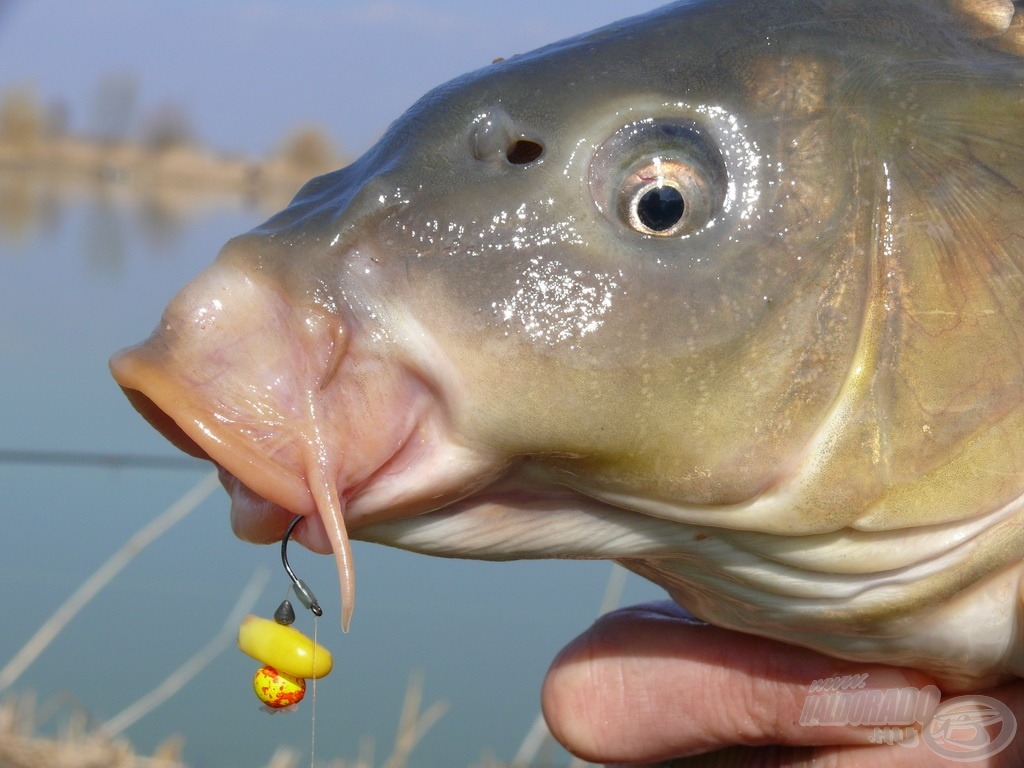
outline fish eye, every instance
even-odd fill
[[[628,125],[615,133],[596,153],[591,163],[590,184],[598,208],[610,219],[643,236],[666,238],[683,236],[700,230],[709,225],[721,209],[726,195],[728,180],[724,161],[712,139],[691,121],[645,120]]]

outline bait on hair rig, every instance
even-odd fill
[[[256,673],[253,682],[255,695],[267,706],[277,711],[295,705],[305,696],[307,678],[315,680],[328,674],[332,670],[333,662],[330,651],[292,626],[296,615],[290,601],[286,598],[275,611],[273,621],[249,614],[242,622],[238,632],[238,646],[245,653],[264,664]],[[301,515],[295,517],[288,526],[281,543],[281,557],[284,568],[292,583],[291,587],[300,603],[317,617],[322,616],[322,610],[311,590],[294,572],[287,559],[287,544],[296,525],[303,519]]]

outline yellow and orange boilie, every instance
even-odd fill
[[[241,623],[238,634],[238,646],[243,652],[265,665],[257,671],[253,681],[254,690],[259,700],[271,708],[278,709],[296,704],[304,697],[307,678],[316,679],[326,676],[332,670],[333,660],[330,651],[293,627],[249,614]]]
[[[299,703],[305,695],[306,686],[305,679],[297,678],[282,672],[269,665],[265,665],[258,670],[253,679],[254,692],[261,702],[274,709],[285,708]]]

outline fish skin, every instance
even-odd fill
[[[114,358],[114,374],[143,413],[178,443],[223,465],[234,500],[233,523],[244,538],[272,541],[292,512],[310,516],[304,543],[338,553],[338,533],[311,491],[315,480],[335,479],[351,536],[438,555],[490,559],[542,557],[610,558],[664,586],[681,605],[711,623],[804,645],[839,657],[917,666],[955,691],[1024,674],[1024,652],[1019,647],[1024,491],[1024,46],[1018,44],[1021,11],[978,20],[974,2],[807,0],[778,4],[725,0],[680,3],[500,62],[438,87],[412,106],[362,159],[307,184],[285,211],[227,245],[211,268],[175,298],[153,338]],[[636,232],[625,190],[648,184],[654,156],[684,185],[687,228],[670,238]],[[542,146],[540,159],[514,163],[517,140]]]

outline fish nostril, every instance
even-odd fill
[[[526,165],[540,158],[544,152],[544,145],[536,140],[528,137],[530,132],[519,127],[501,106],[496,106],[476,116],[470,136],[470,149],[473,156],[478,160],[519,165]]]
[[[509,163],[520,165],[528,164],[540,158],[545,148],[538,142],[527,139],[519,139],[512,144],[506,151],[506,158]]]

